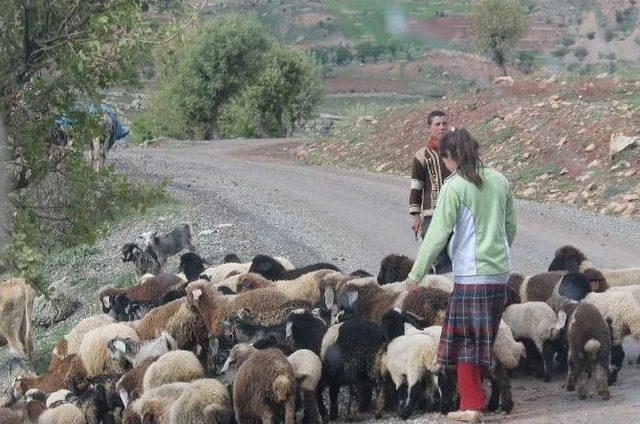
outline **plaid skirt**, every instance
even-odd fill
[[[455,284],[449,303],[443,325],[438,349],[437,358],[438,363],[445,366],[459,363],[471,363],[488,366],[492,366],[492,348],[499,326],[504,306],[506,294],[506,284]]]

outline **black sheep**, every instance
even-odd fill
[[[302,267],[290,270],[286,270],[282,264],[272,257],[264,255],[257,255],[252,259],[252,263],[248,272],[259,274],[272,281],[285,280],[293,280],[307,273],[324,269],[329,269],[337,271],[341,271],[335,265],[327,263],[320,263],[312,264]]]

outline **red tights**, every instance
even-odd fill
[[[482,410],[485,406],[485,400],[481,377],[482,366],[474,363],[462,363],[458,362],[456,366],[457,374],[458,389],[460,397],[460,410]]]

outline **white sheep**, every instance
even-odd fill
[[[207,268],[200,274],[206,276],[209,281],[213,283],[220,283],[229,278],[231,273],[236,273],[240,274],[249,272],[252,262],[236,263],[225,263]],[[287,271],[296,268],[287,258],[281,257],[274,257],[274,259],[280,263]],[[235,291],[235,288],[231,288]]]
[[[52,409],[48,409],[41,414],[38,421],[39,424],[86,424],[86,420],[84,415],[80,409],[76,405],[69,403],[65,403]]]
[[[170,409],[172,405],[184,392],[189,387],[189,383],[181,382],[174,382],[144,392],[140,398],[130,403],[123,411],[123,423],[127,423],[154,422],[161,423]]]
[[[107,345],[110,340],[117,337],[126,337],[137,341],[141,340],[135,330],[126,324],[118,323],[112,323],[89,331],[83,338],[79,348],[79,355],[89,377],[110,374],[122,374],[124,370],[120,363],[111,358]]]
[[[148,368],[144,375],[143,382],[143,393],[166,384],[176,382],[187,382],[204,377],[204,371],[198,359],[192,352],[183,350],[176,350],[164,354]]]
[[[321,421],[316,398],[316,390],[322,374],[322,363],[319,357],[313,352],[307,349],[299,349],[287,357],[293,369],[295,377],[297,381],[299,394],[302,401],[305,415],[304,422],[309,423],[320,423]]]
[[[617,290],[608,290],[603,293],[591,293],[586,296],[583,301],[594,305],[605,318],[611,318],[612,322],[614,344],[620,344],[624,336],[632,335],[636,340],[640,341],[640,306],[633,295],[625,291]]]
[[[553,359],[553,349],[550,343],[555,339],[566,323],[566,312],[561,310],[556,314],[552,308],[545,302],[526,302],[519,304],[514,304],[509,306],[504,310],[502,318],[511,330],[514,338],[526,338],[531,339],[540,353],[543,357],[544,375],[544,380],[548,382],[551,378]]]
[[[164,330],[161,335],[156,339],[144,342],[137,341],[127,338],[118,337],[113,339],[108,342],[108,348],[113,359],[127,364],[133,367],[137,367],[142,362],[146,359],[152,356],[160,356],[170,351],[178,348],[178,345],[174,338],[166,332]]]
[[[233,415],[232,405],[228,388],[217,380],[213,379],[200,379],[191,382],[177,399],[173,403],[168,413],[168,424],[189,424],[212,423],[222,424],[231,422]]]

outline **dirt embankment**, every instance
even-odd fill
[[[495,85],[477,94],[399,108],[388,108],[375,115],[339,124],[329,138],[300,146],[294,153],[299,159],[313,163],[324,163],[408,175],[411,157],[423,144],[427,131],[425,118],[430,110],[441,109],[449,112],[451,125],[468,127],[481,143],[485,162],[507,173],[517,195],[523,198],[559,203],[564,203],[599,212],[634,217],[640,217],[640,82],[631,78],[609,77],[604,75],[577,81],[533,80],[516,81],[513,85]],[[636,144],[611,157],[610,144],[615,134],[635,138]]]

